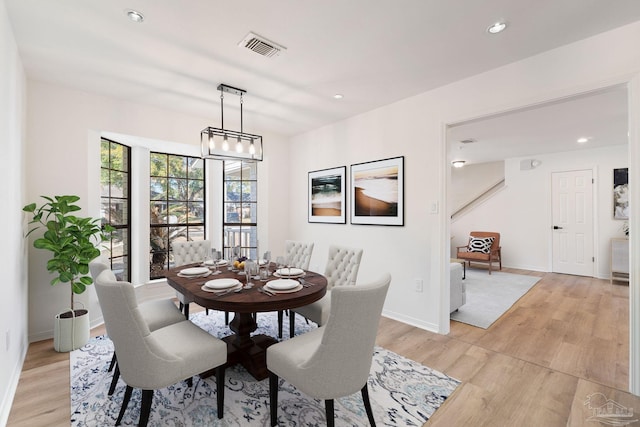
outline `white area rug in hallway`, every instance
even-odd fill
[[[502,272],[493,272],[490,276],[487,270],[476,270],[467,268],[466,279],[462,281],[466,288],[466,303],[450,315],[451,319],[482,328],[487,329],[538,282],[542,278],[535,276],[514,274]]]

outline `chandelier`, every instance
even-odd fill
[[[202,158],[208,159],[227,160],[263,161],[263,155],[262,136],[243,132],[243,98],[246,91],[224,84],[220,84],[217,89],[220,91],[221,113],[221,128],[208,127],[202,130],[200,134]],[[224,93],[238,95],[240,99],[240,132],[224,129]]]

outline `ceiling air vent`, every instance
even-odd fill
[[[254,52],[266,57],[273,57],[279,55],[282,51],[287,49],[285,47],[271,41],[254,33],[250,33],[237,45],[246,48]]]

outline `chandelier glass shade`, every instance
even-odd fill
[[[263,151],[262,136],[243,132],[243,96],[246,91],[222,84],[219,84],[218,89],[221,93],[221,128],[207,127],[202,130],[200,136],[202,158],[208,159],[225,160],[263,161]],[[239,132],[234,130],[224,129],[224,93],[231,93],[240,96],[240,118],[241,128]]]

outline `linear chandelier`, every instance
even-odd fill
[[[217,89],[221,92],[220,98],[221,104],[221,128],[208,127],[202,130],[200,135],[202,158],[208,159],[225,160],[263,161],[263,153],[262,136],[243,132],[243,97],[246,92],[245,90],[229,86],[225,84],[220,84]],[[240,132],[224,129],[224,93],[231,93],[240,97]]]

